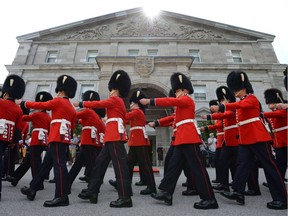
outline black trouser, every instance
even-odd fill
[[[139,172],[142,173],[142,177],[144,181],[147,185],[149,187],[155,187],[155,181],[153,172],[152,167],[151,160],[150,162],[148,148],[147,146],[131,146],[129,149],[128,155],[127,155],[129,171],[130,173],[130,178],[132,182],[133,172],[134,167],[138,162],[139,168]]]
[[[107,142],[102,149],[96,160],[94,169],[93,169],[91,177],[89,181],[88,188],[88,192],[93,193],[99,193],[99,190],[108,167],[110,161],[112,160],[114,170],[116,178],[117,188],[119,198],[129,197],[133,195],[132,191],[130,175],[127,160],[127,154],[126,150],[124,146],[124,142],[120,141],[114,142]]]
[[[39,146],[30,146],[30,151],[25,158],[25,159],[22,163],[15,171],[13,175],[16,179],[18,181],[24,176],[31,166],[32,179],[33,178],[39,173],[39,172],[42,162],[42,158],[41,156],[46,147],[38,145]]]
[[[0,194],[2,191],[2,176],[4,169],[4,165],[3,160],[2,160],[5,153],[5,151],[8,145],[8,142],[5,142],[0,140]]]
[[[69,184],[70,189],[75,179],[79,173],[82,167],[85,166],[86,172],[85,176],[86,175],[89,179],[90,178],[92,170],[95,164],[96,159],[100,152],[102,148],[90,145],[81,145],[80,149],[75,161],[68,174]]]
[[[8,146],[7,151],[4,157],[4,167],[3,172],[4,174],[12,176],[15,170],[15,164],[18,159],[19,148],[16,146],[12,147],[14,148],[9,147]]]
[[[218,183],[220,180],[220,158],[222,147],[220,148],[216,148],[215,154],[214,157],[215,175],[216,175],[215,179]]]
[[[248,190],[260,191],[258,176],[259,178],[259,168],[258,164],[260,163],[258,161],[255,157],[254,160],[250,165],[250,170],[248,178],[247,183]]]
[[[173,154],[171,158],[169,163],[167,172],[164,177],[160,185],[159,184],[159,189],[169,192],[171,194],[173,194],[179,177],[186,162],[190,170],[191,175],[195,176],[195,185],[196,189],[200,196],[200,198],[206,200],[214,198],[214,193],[211,184],[209,176],[206,170],[201,161],[201,154],[199,146],[201,144],[186,144],[182,145],[174,146]]]
[[[67,156],[66,158],[67,150],[67,144],[53,142],[49,144],[43,163],[37,176],[31,181],[30,186],[33,190],[39,190],[48,172],[50,172],[50,171],[53,166],[54,172],[55,186],[56,186],[55,190],[55,194],[54,198],[62,197],[66,196],[70,193],[68,179],[68,172],[66,164],[67,162]]]
[[[287,191],[282,178],[271,151],[271,145],[267,142],[263,142],[250,145],[238,145],[238,152],[237,167],[232,187],[237,191],[241,193],[244,193],[247,180],[250,173],[252,163],[256,156],[263,168],[267,181],[271,195],[274,201],[278,201],[287,202]]]
[[[279,170],[283,180],[284,181],[287,168],[287,155],[288,147],[284,147],[280,148],[275,148],[276,160],[276,164]]]
[[[223,146],[221,152],[221,154],[219,160],[219,171],[220,175],[219,178],[219,182],[223,184],[228,186],[229,185],[229,168],[231,167],[235,167],[237,159],[238,151],[238,147],[231,147]],[[235,173],[233,173],[233,171],[235,172],[235,169],[230,169],[232,171],[231,174],[233,177]]]

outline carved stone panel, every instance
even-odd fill
[[[154,58],[149,56],[140,56],[136,57],[135,67],[135,71],[139,73],[140,77],[149,77],[149,75],[153,72],[154,68]]]

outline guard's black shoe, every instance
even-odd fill
[[[88,182],[89,180],[87,176],[82,176],[84,177],[79,177],[79,180],[83,181]]]
[[[132,201],[133,200],[129,197],[130,198],[119,198],[115,201],[110,202],[110,207],[118,208],[127,207],[131,207],[133,206]]]
[[[11,183],[11,185],[15,187],[16,185],[17,187],[18,181],[15,177],[11,176],[7,176],[6,179],[7,181]]]
[[[267,204],[267,208],[271,209],[280,210],[287,209],[287,204],[286,202],[278,201],[273,201],[268,203]]]
[[[150,195],[148,194],[156,193],[156,188],[154,187],[148,187],[145,189],[140,191],[140,194],[143,195]]]
[[[45,201],[43,205],[45,207],[52,207],[67,206],[69,205],[69,200],[68,196],[63,196],[65,197],[61,197],[55,198],[52,200]]]
[[[27,196],[27,198],[31,201],[33,201],[34,200],[36,195],[36,191],[35,191],[29,187],[24,186],[26,187],[21,188],[21,193]]]
[[[183,187],[187,187],[187,182],[185,182],[183,183],[182,184]]]
[[[221,183],[217,180],[212,180],[212,183],[216,184]]]
[[[152,192],[151,197],[157,200],[164,201],[167,205],[171,206],[172,204],[173,197],[172,196],[170,193],[164,191],[162,192],[157,193],[153,193]]]
[[[52,179],[47,182],[51,183],[55,183],[55,179]]]
[[[113,186],[117,191],[117,182],[114,180],[111,179],[108,181],[111,186]]]
[[[98,192],[97,194],[93,194],[87,191],[85,192],[82,191],[78,196],[80,198],[84,200],[89,200],[91,203],[96,204],[98,201]]]
[[[241,205],[244,205],[245,203],[245,199],[244,194],[237,192],[231,192],[223,191],[225,192],[221,192],[220,194],[225,197],[231,200],[237,200],[235,201]]]
[[[267,182],[263,182],[262,185],[266,187],[268,187],[268,183]]]
[[[244,195],[251,196],[256,196],[261,195],[261,192],[258,190],[248,190],[244,192]]]
[[[197,191],[195,190],[190,190],[186,189],[188,190],[182,192],[182,195],[185,196],[189,196],[198,195]]]
[[[140,180],[140,181],[135,183],[136,186],[146,186],[146,184]]]
[[[217,209],[219,207],[217,202],[215,198],[214,199],[208,200],[202,200],[199,202],[194,203],[194,208],[199,209]]]
[[[229,192],[230,191],[229,186],[225,185],[220,183],[221,184],[215,185],[217,186],[213,186],[211,187],[215,190],[222,191],[228,191]]]

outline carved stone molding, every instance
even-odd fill
[[[140,56],[136,57],[135,67],[135,71],[139,73],[140,77],[149,77],[149,75],[153,72],[154,68],[154,58],[149,56]]]

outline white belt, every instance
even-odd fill
[[[85,130],[86,129],[90,129],[91,131],[91,138],[93,139],[97,137],[97,128],[93,126],[85,126],[81,129]]]
[[[48,130],[41,128],[34,128],[32,131],[32,132],[37,131],[42,131],[48,133]]]
[[[118,124],[118,131],[121,135],[122,134],[124,133],[124,129],[123,120],[122,118],[110,118],[106,120],[106,124],[108,124],[110,122],[116,121]]]
[[[55,119],[51,121],[51,124],[56,123],[64,123],[70,125],[71,125],[71,122],[65,119]]]
[[[9,124],[15,126],[15,122],[8,120],[4,119],[0,119],[0,124]]]
[[[178,126],[188,123],[194,123],[194,119],[187,119],[183,120],[179,122],[176,123],[176,127],[180,127]]]
[[[233,125],[229,126],[223,128],[224,131],[235,128],[239,128],[238,127],[237,125]]]
[[[217,136],[222,135],[224,135],[224,132],[223,132],[216,133]]]
[[[174,127],[173,132],[176,132],[177,130],[177,128],[175,128]]]
[[[148,136],[147,134],[144,126],[133,126],[135,127],[131,127],[130,130],[131,131],[138,129],[142,130],[145,138],[146,138],[147,140]]]
[[[278,128],[273,130],[273,132],[277,132],[282,131],[288,129],[288,126],[283,126],[285,127]]]
[[[251,118],[243,121],[238,122],[237,125],[240,126],[250,123],[257,121],[260,121],[260,118],[258,117],[253,117],[255,118]]]
[[[48,133],[48,130],[41,128],[35,128],[31,131],[34,132],[35,131],[39,131],[38,135],[38,139],[40,140],[44,140],[45,136],[45,133],[44,132]]]
[[[65,119],[55,119],[51,121],[51,124],[56,123],[61,123],[59,131],[60,135],[66,135],[68,133],[68,129],[67,124],[70,125],[71,125],[71,122]]]

